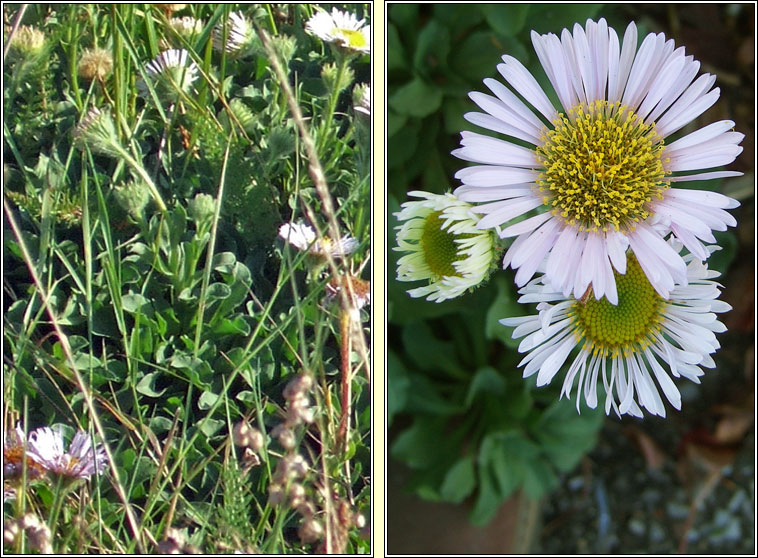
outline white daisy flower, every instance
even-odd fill
[[[233,54],[238,53],[250,43],[255,37],[255,31],[252,25],[245,16],[238,12],[233,12],[229,16],[226,26],[228,35],[224,41],[224,25],[220,24],[214,29],[213,36],[213,45],[216,50],[220,50],[224,49],[229,53]]]
[[[359,19],[353,14],[333,8],[331,14],[320,10],[315,13],[307,22],[305,28],[307,32],[318,37],[326,42],[333,43],[346,49],[362,53],[369,53],[371,37],[370,30],[370,24],[365,24],[365,19]]]
[[[616,272],[618,305],[589,296],[580,299],[568,298],[550,286],[543,275],[533,280],[520,290],[522,303],[537,303],[538,315],[502,319],[501,323],[515,328],[513,338],[524,337],[519,346],[519,352],[529,352],[519,365],[526,365],[522,376],[527,377],[537,374],[537,385],[542,386],[551,382],[575,348],[579,349],[564,378],[561,396],[570,397],[576,379],[577,411],[582,395],[591,409],[598,404],[597,388],[601,378],[606,395],[605,410],[608,415],[611,408],[619,415],[626,414],[642,417],[641,406],[653,415],[665,416],[666,412],[656,382],[672,406],[680,410],[681,396],[671,377],[683,377],[696,383],[703,374],[701,367],[712,368],[716,365],[710,355],[720,347],[715,335],[726,330],[715,314],[731,310],[730,304],[718,300],[720,285],[712,280],[720,275],[691,254],[684,255],[688,285],[678,285],[670,291],[670,300],[663,299],[655,290],[634,254],[630,250],[624,276]],[[666,245],[678,255],[682,245],[673,239]]]
[[[197,65],[191,59],[188,52],[183,49],[169,49],[162,52],[152,61],[146,65],[145,69],[148,75],[154,80],[154,84],[160,96],[172,100],[176,100],[177,90],[181,90],[189,94],[193,82],[197,79],[199,72]],[[139,80],[138,87],[143,96],[148,94],[147,85]]]
[[[363,86],[359,85],[354,88],[353,99],[355,112],[363,114],[370,117],[371,113],[371,88],[367,85]]]
[[[315,256],[324,257],[328,254],[332,257],[339,258],[350,254],[358,248],[359,244],[358,240],[348,235],[346,235],[337,241],[325,236],[317,240],[317,236],[313,228],[302,223],[284,223],[279,230],[279,236],[302,251],[306,251]]]
[[[64,444],[61,432],[47,427],[40,427],[29,434],[27,452],[30,457],[49,471],[59,475],[78,478],[88,478],[95,474],[100,474],[107,466],[107,458],[103,445],[93,446],[91,437],[83,431],[77,431],[69,447],[68,452],[64,451]]]
[[[724,230],[737,222],[724,210],[738,206],[738,202],[719,193],[671,187],[676,183],[741,175],[731,171],[700,171],[731,163],[741,151],[742,134],[731,131],[734,121],[719,121],[666,144],[671,135],[699,116],[719,98],[719,88],[712,89],[716,76],[705,74],[694,80],[701,65],[662,34],[649,34],[637,50],[637,27],[629,23],[621,45],[616,33],[602,20],[574,26],[573,35],[565,28],[560,36],[532,34],[534,49],[562,105],[559,113],[535,79],[519,61],[506,54],[497,69],[511,88],[491,78],[483,81],[495,96],[474,92],[469,96],[485,113],[468,113],[464,117],[475,125],[509,136],[503,139],[463,131],[461,145],[453,154],[478,165],[462,169],[456,175],[464,184],[454,192],[463,201],[482,203],[475,210],[483,215],[479,228],[495,228],[502,238],[516,237],[502,264],[517,270],[516,281],[520,287],[527,283],[547,255],[547,276],[555,289],[579,299],[590,285],[597,299],[604,295],[615,304],[618,298],[614,272],[626,273],[625,249],[630,247],[656,291],[665,298],[677,284],[686,282],[686,263],[662,238],[670,231],[700,260],[709,257],[703,242],[715,243],[711,230]],[[536,209],[542,211],[523,220],[518,219]],[[512,137],[531,146],[527,147],[512,142]]]
[[[398,227],[396,251],[409,253],[399,258],[397,276],[398,281],[428,280],[428,285],[409,290],[409,295],[414,298],[427,296],[427,300],[439,302],[459,296],[482,283],[488,276],[496,257],[497,241],[492,233],[477,229],[478,216],[472,211],[472,207],[449,193],[441,195],[420,191],[411,191],[408,196],[424,198],[420,201],[410,201],[402,204],[402,210],[394,215],[403,223]]]

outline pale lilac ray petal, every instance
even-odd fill
[[[499,238],[505,238],[515,236],[529,232],[539,227],[543,223],[549,219],[553,218],[552,213],[547,212],[529,218],[525,220],[507,227],[499,233]]]
[[[538,145],[542,143],[539,135],[533,135],[513,126],[490,114],[486,114],[475,112],[464,113],[464,119],[473,124],[482,128],[500,133],[526,142],[534,145]]]
[[[506,80],[515,90],[532,104],[548,121],[552,122],[557,116],[557,112],[545,93],[531,74],[518,60],[506,54],[502,57],[504,64],[498,64],[497,69]]]
[[[464,184],[472,186],[499,186],[532,182],[538,178],[539,173],[531,170],[516,168],[486,165],[488,166],[477,166],[467,167],[460,170],[455,174],[455,178],[460,179]]]
[[[538,162],[534,151],[503,140],[469,132],[462,132],[461,147],[452,151],[452,155],[471,162],[497,165],[514,166],[529,168],[537,168],[541,166]]]

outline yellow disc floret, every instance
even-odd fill
[[[585,339],[584,347],[593,354],[616,355],[622,352],[627,356],[635,349],[648,346],[653,339],[653,334],[660,330],[664,300],[657,294],[634,256],[630,253],[628,257],[626,274],[622,275],[614,272],[618,296],[618,305],[613,305],[605,297],[597,301],[591,293],[575,303],[571,311],[576,326],[575,335],[580,339]]]
[[[439,277],[461,276],[453,265],[457,260],[462,259],[455,241],[456,235],[443,229],[442,211],[437,211],[428,215],[425,219],[421,243],[426,262],[432,272]]]
[[[362,32],[357,30],[337,28],[334,33],[344,39],[345,44],[344,46],[355,49],[361,49],[367,47],[368,45],[366,38]]]
[[[552,207],[553,214],[562,218],[567,224],[589,231],[633,230],[636,223],[649,217],[647,206],[653,199],[660,199],[664,190],[668,188],[662,157],[664,143],[651,125],[645,124],[634,112],[616,103],[611,105],[606,101],[596,101],[588,106],[579,105],[569,110],[568,118],[561,114],[554,123],[555,127],[543,136],[543,144],[537,148],[537,156],[544,169],[537,181],[544,203]]]

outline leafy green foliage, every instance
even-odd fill
[[[358,516],[371,508],[370,408],[365,339],[366,309],[343,330],[339,325],[349,309],[326,295],[332,272],[278,237],[279,227],[285,222],[309,221],[322,237],[330,220],[361,243],[346,259],[333,261],[337,275],[368,276],[370,143],[351,105],[355,81],[369,81],[370,56],[339,56],[303,28],[317,8],[311,5],[241,5],[239,11],[251,25],[246,46],[237,52],[213,47],[214,34],[232,12],[231,5],[186,5],[176,17],[195,17],[200,23],[192,35],[179,32],[171,14],[156,5],[28,5],[22,20],[45,34],[45,55],[32,59],[15,56],[5,67],[4,173],[13,227],[5,229],[6,303],[4,322],[6,427],[21,422],[27,430],[53,424],[77,426],[102,436],[113,456],[113,470],[78,487],[74,498],[45,481],[26,487],[24,503],[5,505],[7,521],[30,510],[51,522],[55,552],[151,552],[180,537],[179,551],[309,552],[325,546],[324,538],[309,539],[297,533],[306,518],[317,518],[330,533],[331,551],[369,552],[371,543],[360,533]],[[308,159],[285,91],[253,23],[266,33],[312,136],[336,211],[329,213],[310,176]],[[181,92],[167,80],[156,87],[146,67],[165,48],[184,48],[198,72],[191,88]],[[72,132],[94,106],[114,120],[116,150],[73,139]],[[83,51],[96,46],[112,55],[112,67],[94,80],[79,67]],[[322,80],[321,66],[339,63],[353,80],[332,91]],[[234,428],[244,422],[258,430],[255,446],[235,445]],[[294,405],[290,385],[303,373],[312,381]],[[368,6],[351,5],[345,9],[367,18]],[[271,487],[281,485],[283,498],[272,497]],[[23,537],[5,548],[23,549]],[[294,473],[285,466],[303,458]]]

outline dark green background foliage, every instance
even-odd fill
[[[271,512],[265,492],[277,462],[263,449],[260,467],[238,476],[229,440],[231,425],[245,417],[264,432],[283,422],[283,387],[302,369],[312,370],[323,391],[333,391],[329,420],[340,412],[339,307],[324,303],[326,276],[308,275],[302,253],[283,244],[276,234],[281,223],[303,220],[303,199],[321,216],[321,202],[313,187],[287,102],[262,49],[237,58],[211,49],[210,33],[236,7],[225,4],[193,5],[182,11],[206,22],[194,44],[184,44],[208,78],[198,77],[192,95],[174,108],[137,95],[136,81],[169,36],[164,15],[152,6],[132,5],[29,6],[22,22],[45,31],[48,47],[44,62],[23,73],[12,59],[6,62],[4,100],[4,187],[32,258],[71,345],[75,363],[92,391],[130,503],[140,508],[141,524],[157,533],[169,506],[179,505],[174,520],[202,525],[211,553],[216,542],[261,544],[263,551],[301,547],[295,532],[299,518],[291,511]],[[58,423],[90,426],[87,408],[29,274],[17,240],[5,220],[4,273],[5,409],[23,417],[28,428]],[[361,56],[350,62],[357,79],[340,94],[334,116],[319,132],[320,156],[342,229],[362,242],[351,261],[356,270],[370,252],[369,172],[357,164],[370,158],[369,146],[356,140],[351,96],[353,85],[370,81],[370,56]],[[335,61],[329,47],[303,30],[313,5],[239,6],[249,19],[253,18],[273,36],[303,115],[315,130],[329,97],[320,76],[323,65]],[[161,215],[153,203],[131,215],[120,205],[115,192],[130,176],[122,161],[73,148],[71,131],[91,106],[106,107],[127,125],[133,136],[120,139],[153,178],[169,209]],[[353,427],[345,452],[326,457],[325,466],[354,497],[355,511],[366,513],[370,502],[370,414],[367,382],[362,372],[353,383]],[[104,84],[80,79],[76,65],[82,50],[94,45],[122,54]],[[124,528],[123,512],[109,482],[102,480],[102,516],[107,526]],[[210,230],[214,215],[192,212],[197,193],[216,197],[223,177],[225,186],[217,232]],[[319,465],[320,440],[303,430],[296,441],[311,465]],[[165,447],[167,470],[157,477],[155,453],[171,430],[175,445]],[[353,536],[346,550],[368,549],[369,541]],[[363,18],[367,4],[346,7]],[[230,107],[244,126],[231,126]],[[212,238],[216,241],[212,260],[206,261]],[[277,517],[273,532],[268,516]],[[9,21],[16,12],[3,10]]]
[[[605,18],[621,39],[630,20],[636,20],[640,42],[649,31],[661,31],[654,17],[644,17],[645,11],[665,19],[665,8],[607,5],[426,4],[389,6],[387,31],[388,121],[388,413],[390,454],[410,467],[413,473],[409,488],[425,499],[458,502],[471,498],[473,523],[485,524],[505,499],[518,489],[535,498],[557,487],[557,472],[571,470],[594,445],[604,417],[603,409],[576,412],[575,401],[558,400],[562,374],[549,386],[536,389],[534,377],[522,380],[516,341],[509,338],[512,330],[497,323],[500,318],[534,313],[534,305],[519,305],[512,271],[495,271],[489,284],[464,297],[438,304],[410,298],[405,291],[415,284],[395,281],[398,253],[393,251],[397,221],[394,216],[412,189],[444,194],[460,185],[452,176],[467,164],[451,155],[464,129],[490,134],[463,120],[464,113],[479,110],[467,96],[470,91],[487,91],[481,80],[492,77],[504,81],[495,68],[505,53],[515,57],[528,68],[558,108],[559,103],[534,52],[530,32],[555,33],[591,18]],[[735,255],[737,241],[733,232],[715,234],[723,249],[711,261],[711,266],[724,272]],[[710,110],[697,125],[724,118],[739,119]],[[688,182],[686,187],[718,189],[718,180],[701,183]]]

